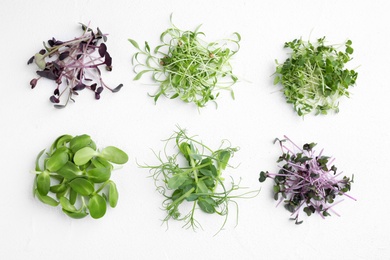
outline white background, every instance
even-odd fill
[[[129,1],[42,1],[2,0],[0,5],[1,61],[0,65],[1,81],[0,109],[1,135],[0,259],[390,259],[389,184],[389,152],[390,139],[389,106],[390,88],[388,83],[390,18],[388,1],[236,1],[133,0]],[[195,232],[181,228],[182,223],[170,222],[169,229],[160,222],[166,214],[160,209],[162,200],[146,170],[137,167],[136,162],[153,164],[157,162],[151,150],[160,151],[163,147],[161,140],[172,134],[178,124],[213,148],[217,146],[224,137],[240,148],[231,163],[240,167],[225,172],[238,180],[241,176],[243,186],[262,190],[257,198],[239,201],[239,224],[235,228],[235,216],[231,215],[224,231],[213,237],[222,221],[220,217],[199,214],[198,219],[205,229]],[[177,27],[192,30],[200,23],[208,41],[229,37],[235,30],[242,35],[241,48],[232,62],[235,72],[242,80],[234,86],[236,101],[227,93],[222,93],[218,100],[218,110],[212,104],[198,112],[195,106],[161,98],[156,105],[147,93],[153,93],[156,88],[142,82],[134,82],[131,61],[134,49],[126,39],[133,38],[142,44],[146,39],[152,47],[157,44],[161,32],[168,28],[171,12]],[[32,197],[34,157],[58,136],[65,133],[76,135],[88,133],[101,148],[113,144],[129,153],[129,162],[112,176],[119,189],[120,198],[117,208],[108,210],[104,218],[75,220],[63,215],[59,209],[47,206]],[[327,36],[329,43],[340,43],[352,39],[355,51],[349,68],[359,67],[357,84],[352,90],[351,98],[341,99],[339,115],[298,117],[276,87],[272,85],[275,59],[284,60],[286,56],[283,43],[301,37],[306,40]],[[275,162],[280,153],[278,146],[271,143],[276,138],[285,134],[300,144],[313,141],[325,149],[325,154],[336,157],[336,166],[348,176],[356,175],[351,194],[357,201],[347,199],[335,207],[342,217],[333,216],[323,220],[318,216],[307,217],[301,226],[294,225],[284,207],[277,207],[272,197],[272,181],[258,183],[258,175],[261,170],[277,171]],[[113,86],[123,82],[124,86],[118,94],[103,93],[101,100],[95,101],[89,90],[81,92],[75,103],[62,110],[54,109],[48,99],[54,88],[52,82],[42,80],[33,91],[28,84],[35,75],[36,65],[26,65],[27,60],[42,48],[42,42],[54,37],[65,41],[80,34],[78,22],[89,23],[109,34],[107,45],[113,60],[113,71],[104,75],[105,82]]]

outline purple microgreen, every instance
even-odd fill
[[[119,85],[111,91],[113,92],[115,92],[113,93],[120,91],[120,90],[123,86],[123,84],[119,84]]]
[[[103,81],[99,66],[105,66],[108,71],[112,71],[112,59],[107,51],[107,47],[105,43],[101,43],[101,40],[107,41],[107,35],[102,33],[100,29],[95,32],[87,25],[81,24],[84,33],[80,36],[68,41],[59,41],[53,37],[43,44],[45,49],[41,50],[28,60],[27,64],[35,63],[40,69],[36,73],[41,77],[32,79],[30,82],[31,88],[35,88],[39,79],[42,77],[47,79],[52,80],[56,83],[56,88],[54,91],[54,95],[49,98],[51,102],[57,104],[55,107],[62,108],[66,106],[69,100],[75,102],[71,95],[78,95],[77,91],[80,91],[86,88],[94,92],[96,99],[100,99],[100,95],[104,88],[108,89],[112,92],[118,92],[123,85],[121,84],[113,90]],[[64,104],[59,104],[61,98],[66,91],[68,94]],[[101,86],[96,90],[97,83]]]
[[[101,43],[99,47],[99,51],[98,49],[100,57],[104,57],[106,53],[107,49],[106,45],[103,43]]]
[[[331,157],[323,155],[323,149],[318,153],[313,149],[317,143],[310,143],[304,144],[302,148],[299,147],[286,136],[284,140],[276,139],[281,147],[282,155],[278,158],[277,162],[283,164],[279,166],[280,170],[276,173],[264,172],[260,172],[259,182],[263,182],[268,178],[274,179],[274,184],[273,188],[274,194],[274,199],[279,201],[278,205],[283,202],[286,209],[291,212],[291,218],[297,224],[303,223],[299,219],[299,212],[304,211],[308,217],[314,213],[318,214],[323,218],[331,215],[330,212],[338,216],[341,216],[332,208],[343,200],[335,201],[337,197],[344,196],[356,201],[356,199],[347,194],[350,190],[354,179],[345,176],[341,179],[337,179],[342,172],[336,174],[337,168],[333,163],[335,159]]]

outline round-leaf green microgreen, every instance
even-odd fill
[[[303,116],[315,110],[317,114],[326,114],[330,111],[339,112],[338,103],[339,98],[343,96],[349,97],[349,87],[355,85],[358,73],[353,70],[345,69],[344,66],[352,59],[351,54],[353,53],[352,42],[349,40],[338,46],[325,44],[325,37],[318,39],[316,43],[306,42],[301,39],[296,39],[290,42],[285,43],[284,48],[288,48],[292,50],[291,55],[284,63],[280,64],[276,61],[277,64],[274,81],[275,85],[279,83],[283,86],[282,90],[288,103],[292,104],[299,116]],[[345,47],[344,51],[339,49]]]
[[[160,163],[154,166],[146,165],[140,167],[149,169],[151,176],[154,180],[158,191],[164,196],[163,207],[166,211],[167,215],[163,221],[167,222],[172,219],[186,222],[183,227],[196,229],[201,225],[196,219],[198,209],[204,213],[213,214],[217,214],[225,217],[223,222],[218,232],[223,229],[226,223],[230,209],[231,203],[238,205],[235,199],[240,198],[251,198],[257,195],[259,191],[251,191],[240,194],[234,195],[235,191],[241,189],[239,183],[235,183],[232,177],[230,185],[226,185],[225,178],[221,175],[227,167],[232,167],[228,164],[230,159],[239,148],[231,147],[229,141],[223,141],[217,150],[213,150],[199,141],[194,137],[188,136],[184,130],[179,128],[171,137],[166,140],[164,152],[165,156],[163,158],[160,153],[156,155]],[[176,152],[172,155],[167,155],[167,149],[169,145],[173,145]],[[187,213],[183,213],[185,206],[181,207],[184,204],[189,204],[191,209]]]
[[[233,74],[230,60],[240,48],[239,44],[241,37],[239,33],[235,32],[232,38],[208,43],[202,40],[203,32],[199,31],[200,25],[193,31],[184,31],[176,27],[172,22],[172,14],[171,17],[171,27],[162,33],[160,37],[161,43],[152,52],[148,43],[146,41],[143,50],[135,40],[129,38],[129,41],[137,50],[132,59],[136,75],[134,80],[139,80],[145,73],[152,73],[152,78],[159,86],[158,91],[152,96],[156,102],[161,95],[165,96],[171,99],[178,98],[187,103],[194,103],[199,107],[203,107],[210,101],[215,101],[222,89],[230,91],[233,98],[235,97],[231,86],[237,82],[238,78]]]
[[[105,148],[100,151],[96,149],[96,145],[88,135],[82,135],[74,137],[67,135],[62,135],[55,140],[48,151],[43,150],[38,154],[35,165],[34,195],[44,203],[54,207],[60,205],[64,213],[70,217],[78,219],[86,216],[90,214],[92,218],[101,218],[106,214],[107,203],[113,208],[117,205],[118,199],[118,192],[115,183],[110,179],[112,170],[115,168],[111,163],[120,164],[125,164],[128,160],[127,154],[118,148],[111,146]]]

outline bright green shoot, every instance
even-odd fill
[[[226,168],[230,167],[229,162],[230,159],[238,149],[231,146],[228,141],[223,141],[220,147],[215,151],[195,139],[195,137],[190,137],[180,128],[171,137],[166,140],[164,155],[156,154],[160,164],[153,166],[148,165],[140,167],[149,169],[158,191],[164,196],[163,207],[166,211],[167,215],[164,220],[166,222],[171,219],[182,221],[185,223],[183,227],[196,229],[200,227],[200,223],[196,220],[198,210],[210,214],[217,214],[225,218],[218,232],[222,230],[226,224],[231,204],[232,203],[236,205],[236,215],[238,218],[238,205],[234,199],[241,198],[251,198],[257,195],[260,190],[247,192],[237,195],[233,195],[234,192],[240,189],[239,184],[234,182],[233,178],[231,178],[231,183],[226,185],[222,173]],[[170,144],[178,151],[172,155],[167,155],[167,149]],[[182,213],[184,204],[190,204],[190,210],[186,213]]]
[[[241,37],[239,33],[233,33],[233,38],[207,43],[202,40],[203,32],[199,31],[200,25],[193,31],[182,31],[173,24],[171,14],[171,27],[162,33],[160,37],[161,43],[151,52],[150,46],[145,41],[145,45],[142,49],[135,40],[129,39],[130,42],[137,50],[132,59],[136,75],[134,80],[139,80],[145,73],[152,73],[152,80],[156,82],[159,86],[158,90],[155,94],[151,95],[156,102],[161,95],[165,96],[171,99],[179,97],[182,101],[195,104],[199,107],[203,107],[210,101],[215,101],[219,94],[219,90],[229,90],[234,99],[234,94],[231,86],[237,82],[238,78],[232,72],[232,67],[230,63],[230,58],[239,50]]]
[[[345,64],[352,59],[350,55],[353,53],[352,42],[349,40],[339,46],[329,45],[325,45],[325,37],[318,39],[316,43],[306,42],[301,39],[296,39],[290,42],[285,43],[284,48],[290,48],[292,51],[291,56],[282,64],[277,63],[274,81],[274,85],[281,83],[283,87],[282,90],[286,98],[287,103],[293,104],[295,110],[299,116],[303,116],[315,110],[317,114],[325,114],[329,111],[339,112],[338,103],[339,98],[343,96],[349,97],[349,87],[354,85],[359,74],[353,70],[344,69]],[[346,51],[338,50],[343,47]]]
[[[34,194],[40,201],[51,206],[56,206],[61,205],[63,212],[70,217],[78,219],[83,218],[90,214],[92,218],[98,219],[105,215],[107,207],[107,203],[113,208],[117,205],[118,197],[118,192],[115,183],[110,179],[111,172],[114,168],[113,164],[125,164],[128,160],[127,154],[118,148],[111,146],[107,147],[100,151],[96,149],[95,142],[87,135],[82,135],[74,137],[67,135],[62,135],[56,139],[47,153],[44,150],[39,153],[36,160],[34,190]]]

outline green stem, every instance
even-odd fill
[[[195,188],[193,187],[177,199],[170,204],[167,208],[167,210],[169,210],[173,207],[178,204],[184,199],[190,195],[191,193],[195,191]]]

